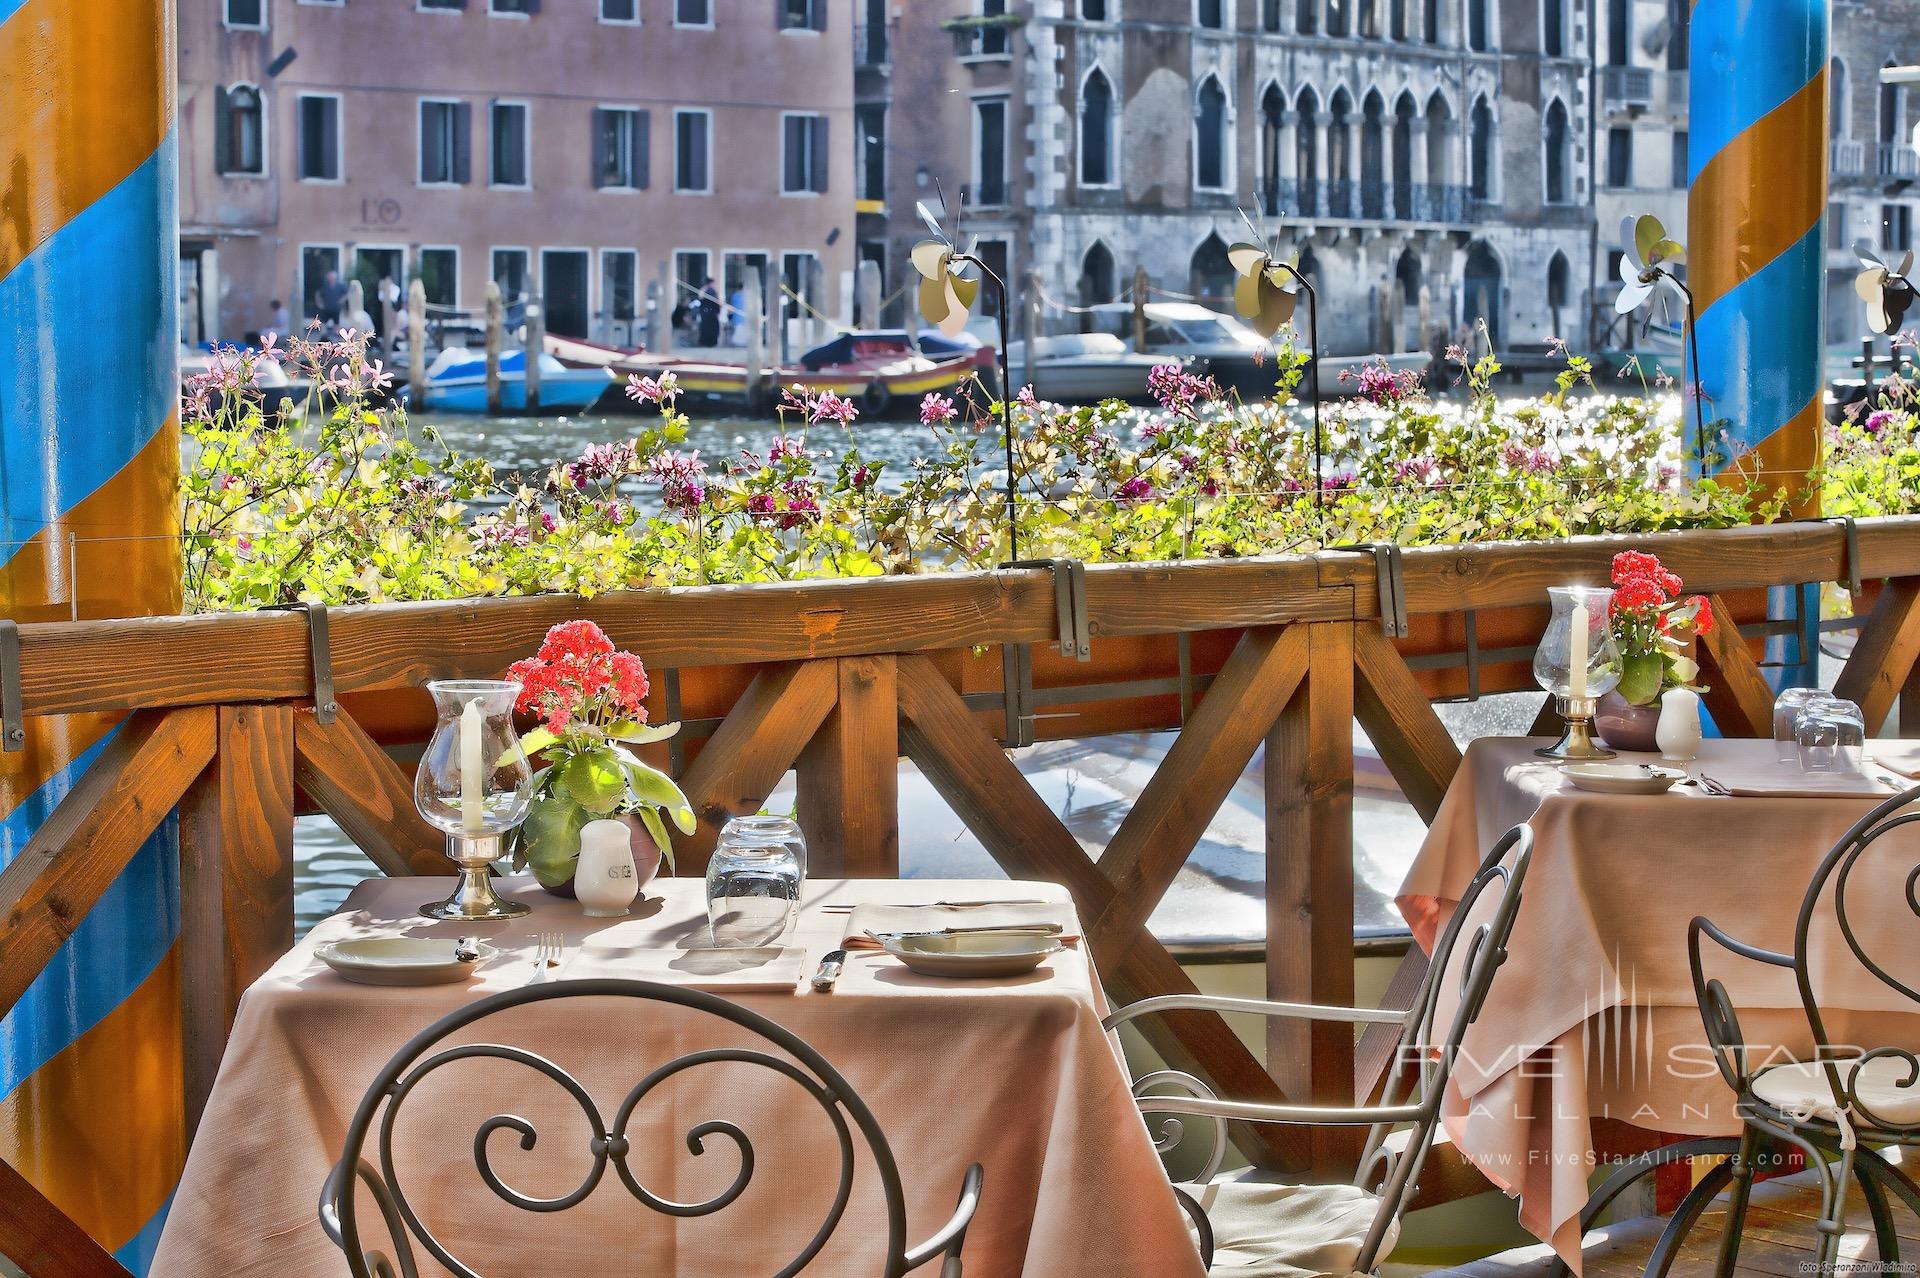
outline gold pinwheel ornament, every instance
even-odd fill
[[[958,253],[925,203],[916,203],[916,211],[936,238],[917,242],[910,251],[910,259],[921,277],[918,294],[921,315],[945,336],[954,337],[967,325],[970,311],[980,292],[980,279],[964,277],[954,263],[956,258],[972,258],[972,245],[965,254]]]
[[[1261,337],[1271,339],[1275,332],[1292,318],[1298,303],[1300,284],[1291,262],[1282,262],[1257,244],[1242,242],[1228,246],[1227,257],[1236,273],[1234,292],[1235,309]]]
[[[1671,269],[1685,261],[1685,248],[1668,236],[1662,223],[1650,213],[1636,218],[1630,215],[1623,219],[1621,231],[1622,256],[1619,271],[1623,286],[1616,300],[1616,312],[1624,315],[1632,312],[1657,292],[1679,297],[1679,284]]]
[[[1855,282],[1856,293],[1866,304],[1868,325],[1873,331],[1887,335],[1896,334],[1916,296],[1915,286],[1909,277],[1916,257],[1911,249],[1906,251],[1896,271],[1876,254],[1869,240],[1861,239],[1854,242],[1853,249],[1863,268]]]

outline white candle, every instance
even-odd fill
[[[1587,698],[1590,612],[1583,600],[1575,604],[1571,612],[1571,628],[1569,658],[1569,700]]]
[[[460,756],[460,804],[463,832],[472,835],[482,834],[484,827],[484,792],[486,777],[482,736],[484,723],[481,700],[475,697],[465,704],[461,717],[459,742]]]

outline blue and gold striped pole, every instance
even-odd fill
[[[1826,0],[1697,0],[1691,8],[1688,275],[1699,313],[1694,338],[1709,420],[1720,417],[1727,436],[1713,469],[1744,455],[1744,469],[1762,471],[1761,483],[1799,498],[1808,472],[1818,460],[1822,438],[1824,255],[1823,227],[1828,185],[1828,8]],[[1802,587],[1800,641],[1773,657],[1793,663],[1781,672],[1785,684],[1806,683],[1812,670],[1793,668],[1812,658],[1817,591]],[[1817,495],[1794,502],[1794,514],[1817,516]]]
[[[169,612],[179,608],[175,115],[174,10],[169,0],[0,0],[0,314],[0,612],[22,622]],[[177,947],[179,904],[176,827],[170,818],[136,856],[0,1024],[0,1156],[138,1274],[145,1270],[185,1153]],[[13,859],[119,725],[111,715],[29,719],[26,749],[0,756],[0,866]]]

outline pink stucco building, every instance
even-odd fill
[[[852,0],[181,0],[179,140],[183,330],[189,337],[234,340],[273,323],[275,300],[285,303],[296,325],[316,312],[326,271],[365,282],[372,312],[377,281],[422,278],[434,306],[479,311],[488,280],[499,280],[508,296],[540,293],[552,331],[623,343],[643,338],[648,282],[694,286],[710,275],[730,293],[753,264],[814,284],[818,309],[837,315],[850,295],[854,245]]]

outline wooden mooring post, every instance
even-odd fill
[[[489,415],[499,415],[502,401],[500,367],[504,320],[504,303],[498,281],[489,281],[486,288],[485,311],[486,407]]]
[[[531,415],[540,411],[540,356],[544,351],[545,324],[540,289],[531,277],[528,284],[528,300],[525,307],[524,379],[525,411]]]
[[[1136,266],[1132,290],[1132,338],[1133,348],[1136,353],[1145,352],[1146,315],[1145,309],[1150,286],[1148,275],[1144,266]]]
[[[856,272],[857,326],[870,329],[879,327],[882,292],[881,268],[879,263],[871,260],[863,260],[857,265]]]
[[[425,316],[426,300],[423,280],[416,278],[409,283],[407,304],[408,322],[409,381],[412,407],[417,411],[424,410],[427,399],[426,321]]]
[[[746,338],[746,400],[750,411],[758,411],[762,398],[761,379],[766,357],[763,307],[765,294],[764,276],[759,268],[747,268],[746,284],[743,290],[743,325]]]

